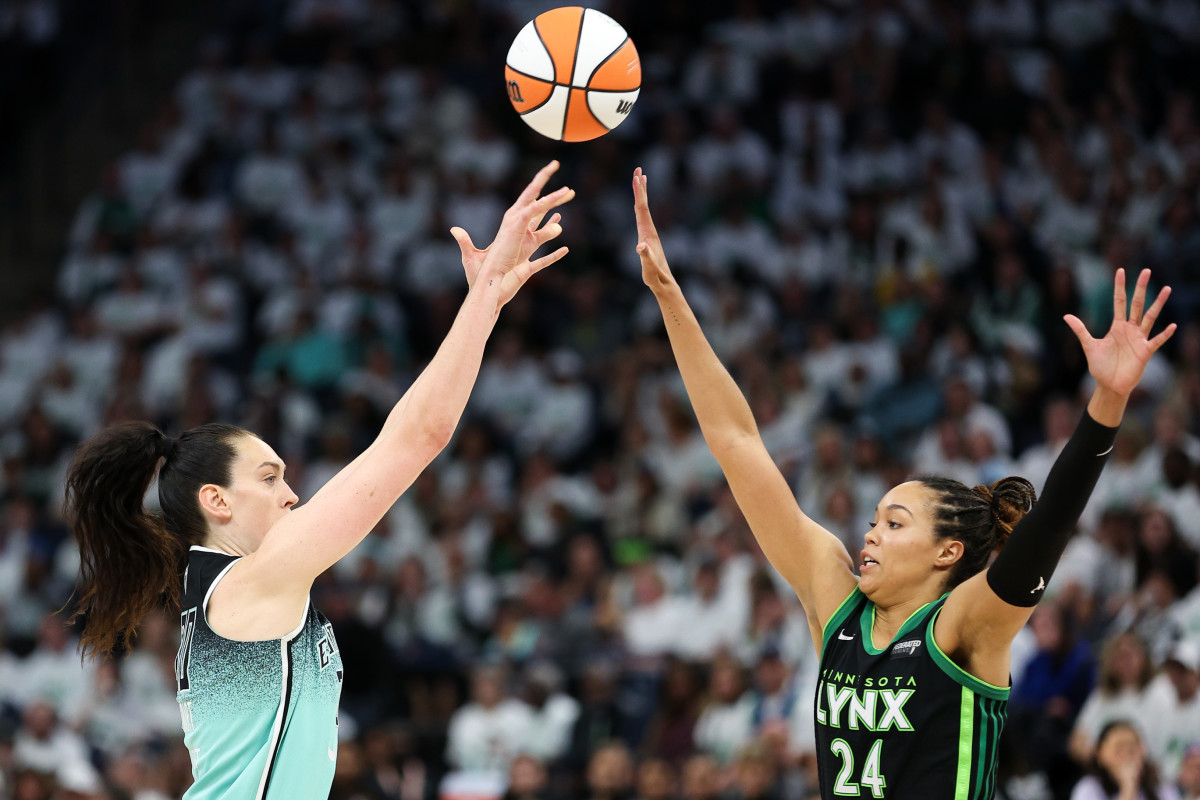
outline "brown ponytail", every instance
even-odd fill
[[[998,552],[1003,546],[1017,524],[1033,506],[1036,501],[1036,493],[1030,481],[1020,477],[1011,476],[1002,479],[990,485],[977,485],[971,490],[987,502],[992,512],[995,524],[995,534],[996,542],[993,549]]]
[[[956,539],[964,544],[964,555],[952,568],[947,580],[946,589],[953,588],[985,568],[992,554],[1000,550],[1017,524],[1036,502],[1036,493],[1031,483],[1021,477],[1006,477],[990,485],[981,485],[970,488],[955,480],[939,477],[922,477],[916,479],[935,494],[931,509],[934,520],[934,536],[938,539]]]
[[[208,483],[226,486],[230,483],[235,438],[247,432],[229,425],[204,425],[187,432],[177,440],[167,438],[157,427],[143,421],[113,425],[81,445],[70,466],[66,477],[65,516],[78,542],[80,552],[79,605],[75,617],[86,619],[80,645],[85,657],[110,654],[119,637],[133,635],[144,616],[164,602],[177,607],[180,591],[180,574],[186,545],[201,542],[207,529],[198,501],[198,488]],[[161,518],[146,512],[143,500],[157,469],[159,473],[159,498],[164,512]]]

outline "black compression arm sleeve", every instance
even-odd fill
[[[1031,511],[1019,522],[987,573],[988,584],[1000,599],[1014,606],[1031,607],[1037,604],[1060,559],[1113,447],[1117,430],[1099,424],[1085,412],[1074,433],[1055,462],[1047,478],[1042,496]]]

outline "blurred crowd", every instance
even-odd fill
[[[62,476],[78,442],[112,421],[150,418],[171,434],[216,419],[251,428],[282,453],[302,501],[364,447],[446,332],[466,290],[451,224],[484,245],[534,169],[554,157],[578,196],[563,212],[568,258],[535,278],[503,312],[458,435],[360,547],[316,582],[313,601],[333,622],[346,667],[335,799],[788,800],[816,792],[812,712],[817,662],[801,608],[759,551],[696,427],[652,298],[640,282],[628,177],[642,165],[666,251],[715,348],[747,394],[766,442],[806,511],[857,552],[879,497],[912,474],[937,473],[974,485],[1018,473],[1040,488],[1090,392],[1083,354],[1061,315],[1076,312],[1098,336],[1109,325],[1114,270],[1154,269],[1152,287],[1173,286],[1165,318],[1181,330],[1148,368],[1099,485],[1041,606],[1013,646],[1013,688],[997,795],[1008,800],[1112,797],[1131,782],[1159,800],[1200,798],[1200,460],[1200,4],[1194,0],[787,0],[592,2],[626,26],[640,51],[645,84],[628,121],[600,140],[566,147],[537,136],[508,107],[500,65],[518,27],[553,4],[539,0],[245,0],[199,45],[196,63],[82,202],[57,269],[53,302],[32,302],[0,334],[0,797],[28,800],[160,800],[180,796],[191,778],[173,693],[176,623],[169,610],[152,617],[118,659],[81,666],[68,616],[79,555],[61,519]],[[47,3],[0,4],[34,13]]]

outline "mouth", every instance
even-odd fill
[[[870,569],[878,565],[877,561],[868,555],[865,550],[860,553],[860,572]]]

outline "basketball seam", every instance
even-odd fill
[[[573,87],[575,74],[579,62],[580,50],[580,46],[582,39],[582,33],[585,23],[587,14],[590,9],[584,8],[582,11],[577,32],[577,37],[571,71],[567,84]]]
[[[591,81],[600,68],[604,66],[630,39],[628,35],[609,53],[597,63],[588,77],[584,87],[590,89]],[[632,90],[623,90],[627,92]]]
[[[560,131],[559,140],[565,139],[566,126],[569,119],[569,112],[574,81],[575,73],[579,61],[580,45],[582,38],[582,32],[586,18],[589,9],[585,8],[582,11],[577,32],[577,37],[571,71],[568,81],[568,93],[563,114],[562,127]],[[589,107],[588,112],[591,113]]]
[[[539,109],[548,103],[553,97],[556,89],[562,85],[558,84],[554,84],[553,87],[545,100],[535,106],[533,106],[523,111],[518,111],[518,115],[522,117]],[[564,116],[564,126],[565,124],[565,114]]]
[[[539,103],[524,110],[518,110],[518,115],[523,116],[526,114],[538,109],[547,103],[554,96],[554,89],[563,85],[554,82],[550,82],[551,90],[545,99]],[[516,69],[510,64],[506,64],[507,68],[517,74],[542,83],[547,83],[545,80],[538,77],[521,71]]]
[[[591,107],[589,95],[585,93],[585,102],[588,112],[605,131],[609,132],[613,130],[613,128],[606,125]]]
[[[604,124],[604,120],[600,120],[600,115],[595,113],[592,109],[592,97],[589,97],[586,93],[583,96],[583,102],[587,104],[588,112],[600,127],[604,128],[605,132],[612,131],[612,128]],[[617,125],[621,125],[619,121]],[[613,127],[617,127],[615,124]]]
[[[624,90],[606,89],[597,89],[591,88],[584,90],[588,93],[631,94],[629,93],[640,92],[640,86],[633,89]]]
[[[549,47],[542,35],[536,19],[533,22],[533,28],[550,61],[553,77],[551,82],[557,84],[557,66],[555,61],[553,52]],[[531,78],[536,78],[536,76],[530,75]],[[507,65],[511,68],[511,64]]]

